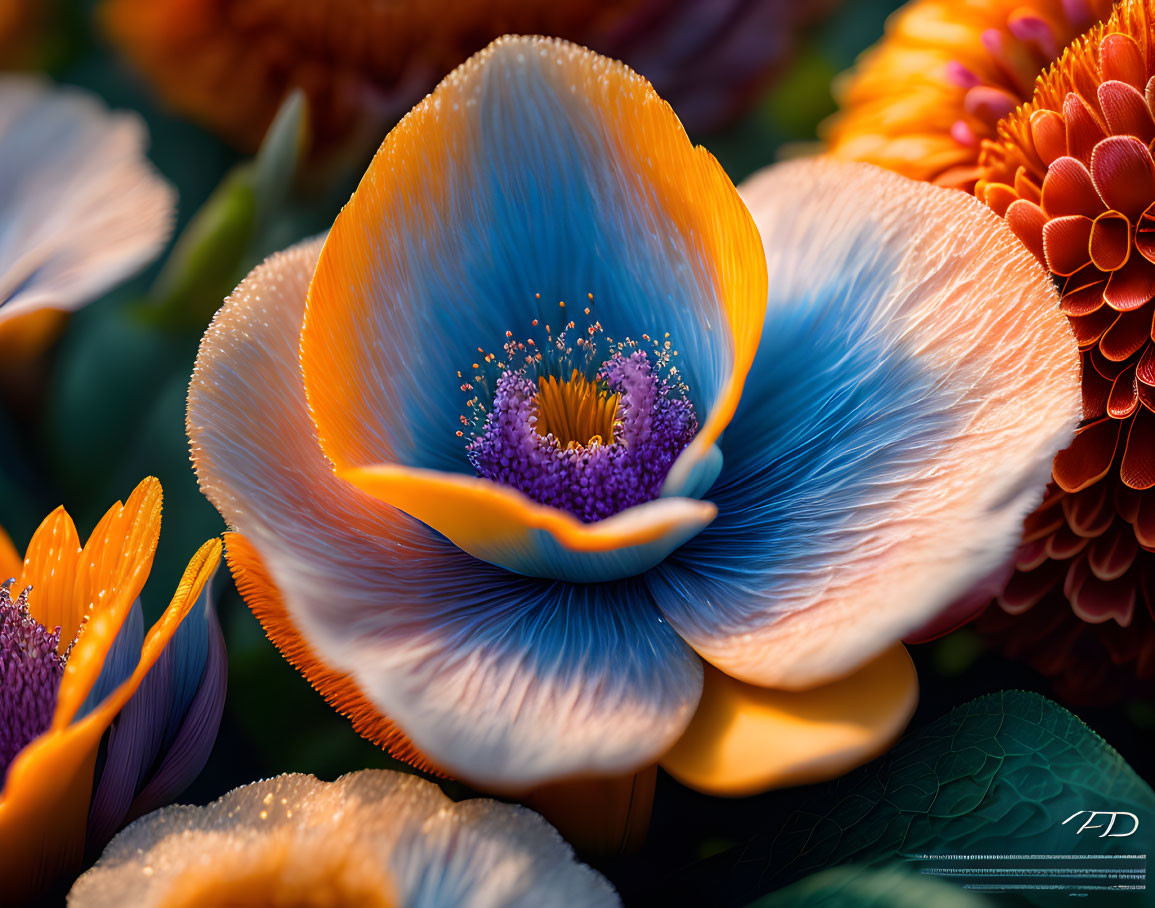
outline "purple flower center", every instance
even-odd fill
[[[467,445],[467,456],[479,476],[516,488],[537,502],[567,511],[586,523],[600,520],[635,505],[657,498],[671,465],[693,438],[699,426],[691,402],[660,374],[663,370],[672,381],[677,373],[666,368],[668,356],[659,352],[657,371],[644,350],[621,346],[588,378],[582,370],[571,368],[567,379],[540,371],[541,355],[527,359],[528,368],[507,368],[499,374],[484,424]]]
[[[15,601],[10,598],[10,581],[0,585],[0,784],[11,762],[24,746],[48,728],[55,709],[58,691],[66,660],[58,651],[60,627],[50,631],[30,616],[27,600],[29,589],[25,589]]]

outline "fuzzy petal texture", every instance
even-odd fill
[[[680,734],[690,719],[701,690],[701,662],[665,622],[640,583],[575,585],[524,578],[475,560],[426,526],[337,478],[322,452],[308,412],[297,353],[307,288],[320,250],[317,240],[268,259],[228,299],[204,338],[190,390],[187,424],[201,489],[260,556],[296,628],[330,672],[347,674],[380,712],[394,721],[432,762],[454,774],[489,786],[514,788],[580,772],[622,772],[656,759]]]
[[[239,903],[256,893],[273,902],[287,896],[295,903],[436,908],[522,908],[537,906],[595,908],[620,904],[605,878],[575,860],[574,852],[542,818],[521,807],[481,799],[454,804],[432,783],[396,772],[366,769],[327,783],[306,775],[285,775],[237,788],[206,807],[170,807],[141,819],[115,838],[94,868],[78,880],[67,898],[71,908]]]
[[[762,344],[740,408],[723,441],[724,471],[708,497],[720,507],[717,520],[647,577],[652,592],[675,628],[713,665],[748,683],[797,689],[842,677],[921,625],[1006,561],[1018,540],[1023,518],[1042,497],[1054,453],[1067,442],[1081,413],[1077,348],[1044,272],[1001,220],[968,196],[912,181],[870,166],[817,159],[770,168],[744,184],[743,193],[761,229],[772,279]]]
[[[699,495],[716,473],[715,442],[735,411],[761,332],[766,277],[756,229],[728,178],[706,150],[692,146],[675,115],[645,80],[622,65],[560,40],[509,37],[498,40],[453,73],[390,133],[329,235],[310,288],[300,349],[306,389],[323,450],[344,477],[406,511],[405,475],[396,482],[376,482],[371,467],[413,470],[412,484],[425,482],[427,470],[454,474],[435,489],[446,507],[414,513],[472,554],[527,574],[526,560],[503,561],[486,534],[543,532],[571,551],[589,550],[580,538],[599,532],[587,526],[553,527],[514,491],[494,483],[483,497],[459,479],[474,474],[455,430],[465,406],[461,375],[487,350],[500,355],[508,337],[529,338],[539,324],[562,328],[573,319],[580,334],[595,319],[613,339],[669,336],[702,427],[666,477],[663,496]],[[671,542],[631,568],[636,574],[701,528],[702,518],[692,514],[662,532]],[[471,533],[437,517],[465,511],[475,520]],[[633,520],[640,545],[656,522]],[[547,570],[553,550],[534,554],[539,570]],[[612,579],[613,574],[591,570],[582,580]]]
[[[176,194],[147,161],[144,153],[147,137],[143,123],[133,114],[108,112],[97,98],[75,89],[55,88],[43,81],[23,76],[0,76],[0,196],[0,322],[41,308],[76,309],[127,277],[156,256],[171,232]]]

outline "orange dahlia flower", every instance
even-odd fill
[[[51,0],[5,0],[0,6],[0,70],[13,70],[30,66],[35,63],[48,15],[52,5]]]
[[[700,4],[671,0],[572,0],[548,4],[535,0],[456,0],[434,3],[423,0],[391,0],[375,3],[337,0],[105,0],[102,19],[111,38],[171,105],[245,150],[255,149],[287,91],[302,87],[309,99],[315,133],[321,143],[337,142],[359,132],[376,143],[383,132],[458,64],[504,33],[535,33],[572,39],[627,62],[651,79],[691,129],[711,129],[744,108],[788,51],[796,24],[832,4],[827,0],[803,6],[786,0]]]
[[[1110,13],[1112,0],[914,0],[890,17],[884,39],[865,54],[837,91],[843,111],[828,123],[831,152],[840,157],[871,162],[921,180],[965,188],[973,187],[982,140],[995,137],[997,122],[1031,97],[1035,79],[1070,41]]]
[[[1073,43],[1038,83],[1034,98],[1001,123],[997,140],[984,142],[976,190],[1061,283],[1062,303],[1083,352],[1084,422],[1071,446],[1055,458],[1052,493],[1029,521],[1015,576],[1000,599],[1006,612],[1023,612],[1049,597],[1067,600],[1082,621],[1105,625],[1102,642],[1113,663],[1135,662],[1141,677],[1155,676],[1155,393],[1155,166],[1150,149],[1155,135],[1155,4],[1151,0],[1124,0],[1110,18]]]
[[[60,507],[47,517],[33,536],[22,562],[7,536],[0,530],[0,577],[10,580],[0,588],[0,859],[0,902],[14,905],[41,895],[62,875],[78,868],[86,849],[101,848],[126,820],[162,805],[178,794],[204,766],[223,707],[224,653],[220,632],[204,592],[221,558],[220,540],[207,541],[191,560],[167,610],[145,636],[138,598],[150,572],[161,525],[161,489],[157,479],[145,479],[124,504],[114,504],[82,547],[70,516]]]

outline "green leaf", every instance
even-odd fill
[[[919,875],[902,864],[875,868],[852,866],[835,868],[817,873],[757,901],[749,908],[990,908],[993,903],[980,895],[932,877]]]
[[[258,230],[275,214],[282,201],[289,193],[305,150],[308,146],[308,111],[306,97],[300,89],[295,89],[285,98],[266,134],[253,163],[252,181],[255,197]]]
[[[154,302],[153,312],[156,321],[167,324],[202,326],[207,323],[224,298],[235,286],[255,230],[256,220],[256,198],[250,166],[238,165],[220,184],[182,232],[164,265],[150,294]]]
[[[1059,855],[1047,867],[1071,867],[1080,856],[1151,853],[1155,826],[1155,793],[1111,747],[1072,713],[1034,693],[1009,691],[978,698],[905,738],[887,756],[835,782],[805,792],[805,800],[782,821],[740,848],[711,860],[710,877],[725,879],[736,904],[744,902],[818,870],[849,863],[876,865],[900,859],[914,862],[920,869],[945,868],[971,873],[976,855]],[[1133,836],[1122,834],[1131,824],[1122,817],[1114,834],[1105,837],[1107,818],[1079,833],[1089,815],[1084,811],[1127,812],[1136,815],[1140,826]],[[1066,893],[1021,889],[1018,894],[1034,904],[1053,904]],[[1111,905],[1143,904],[1143,892],[1112,893]],[[1117,862],[1090,858],[1080,864],[1104,867]],[[927,856],[970,855],[962,861]],[[1004,869],[1024,863],[1001,858]],[[1127,866],[1143,868],[1144,860],[1128,862]]]
[[[273,221],[289,196],[306,141],[307,129],[307,106],[303,92],[293,91],[282,104],[254,160],[234,166],[182,232],[150,292],[151,304],[147,311],[153,321],[172,326],[202,330],[223,301],[256,260],[261,235]]]

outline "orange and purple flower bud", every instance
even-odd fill
[[[192,559],[171,604],[146,636],[139,596],[148,575],[159,535],[161,496],[159,483],[150,478],[142,482],[125,504],[113,505],[82,548],[69,515],[61,507],[48,516],[32,538],[22,564],[7,538],[0,532],[0,572],[9,578],[0,588],[0,844],[0,868],[6,904],[43,896],[59,875],[77,869],[86,851],[95,852],[127,821],[170,801],[201,771],[212,745],[223,709],[226,669],[223,638],[211,605],[209,585],[222,551],[218,540],[208,541]]]

